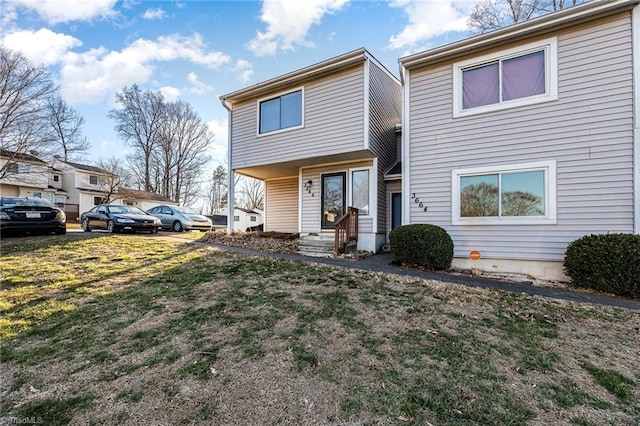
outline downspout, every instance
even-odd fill
[[[228,189],[227,199],[228,203],[227,226],[227,234],[231,235],[233,232],[235,204],[234,183],[234,172],[232,168],[232,106],[228,102],[221,98],[221,104],[228,112],[228,149],[227,160],[229,169],[228,172]]]
[[[409,154],[410,132],[409,105],[410,84],[406,77],[407,71],[403,63],[399,62],[399,71],[402,90],[402,112],[401,123],[402,127],[401,140],[401,182],[402,188],[401,192],[402,200],[402,218],[401,225],[405,225],[410,224],[410,170],[410,159]]]
[[[633,232],[640,235],[640,10],[640,6],[635,6],[632,11],[632,47],[633,69],[633,163]]]

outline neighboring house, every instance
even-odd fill
[[[402,182],[404,198],[403,223],[430,223],[444,227],[453,238],[455,249],[454,266],[523,273],[542,278],[563,279],[562,262],[569,242],[591,233],[640,233],[640,9],[636,0],[607,0],[590,2],[486,34],[480,35],[399,59],[404,86]],[[482,257],[475,263],[468,258],[471,250],[479,251]]]
[[[122,204],[135,206],[145,211],[159,205],[169,205],[178,206],[179,204],[166,197],[164,197],[158,194],[145,191],[136,190],[122,187],[118,187],[118,198]]]
[[[0,180],[0,196],[11,197],[19,197],[42,198],[46,199],[64,208],[67,198],[67,194],[62,188],[61,176],[60,171],[50,166],[44,161],[32,154],[18,153],[2,149],[0,152],[0,168],[8,163],[8,169],[4,178]]]
[[[60,171],[62,175],[62,187],[68,192],[68,199],[67,203],[71,206],[76,206],[80,214],[87,211],[95,206],[104,202],[106,198],[110,198],[110,202],[117,203],[121,202],[117,194],[117,176],[99,167],[81,164],[73,162],[56,159],[53,164],[53,168]]]
[[[235,173],[263,180],[265,184],[264,230],[297,233],[304,237],[310,235],[325,236],[332,242],[335,225],[351,205],[359,210],[359,232],[357,244],[359,249],[375,251],[384,243],[390,224],[388,220],[388,195],[384,173],[397,161],[396,126],[401,120],[401,83],[365,49],[360,49],[222,96],[221,100],[229,112],[230,131],[229,156],[231,188]],[[234,193],[230,190],[229,203],[234,204]],[[233,231],[230,219],[227,231]]]
[[[264,223],[262,210],[254,209],[253,210],[236,207],[233,213],[233,231],[245,231],[250,228],[255,228]],[[225,208],[215,215],[213,216],[224,216],[229,217],[228,208]],[[218,224],[214,223],[214,227],[219,229],[220,219],[216,219]],[[227,221],[225,221],[225,225],[229,222]]]

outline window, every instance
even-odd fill
[[[98,196],[95,196],[93,199],[93,204],[96,205],[102,204],[103,200],[103,198]]]
[[[42,193],[40,192],[33,192],[32,194],[33,198],[42,198]]]
[[[90,174],[89,179],[90,184],[95,185],[97,185],[98,181],[98,179],[96,175],[91,175]]]
[[[256,222],[257,220],[256,216],[250,216],[250,221],[252,222]]]
[[[59,182],[59,175],[53,175],[53,181],[55,182]]]
[[[557,99],[557,42],[555,38],[509,50],[490,56],[486,56],[454,64],[454,117],[474,114]]]
[[[8,174],[18,174],[18,173],[22,174],[29,173],[30,169],[29,165],[23,164],[13,163],[8,166],[7,171]]]
[[[452,170],[453,189],[452,194],[452,224],[516,223],[521,224],[556,223],[555,192],[555,162],[551,162],[531,163],[500,167],[483,167],[472,169]]]
[[[234,216],[234,222],[238,222],[240,219],[240,217],[238,216]]]
[[[353,170],[351,173],[352,206],[358,208],[360,215],[369,215],[369,194],[370,190],[369,179],[369,169],[365,170]]]
[[[303,97],[302,90],[298,90],[280,96],[259,102],[259,134],[263,134],[280,130],[302,126],[302,99]]]

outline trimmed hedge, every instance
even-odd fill
[[[442,228],[438,226],[429,224],[412,224],[399,227],[392,230],[389,236],[393,257],[395,263],[421,266],[433,270],[445,270],[450,268],[453,257],[454,249],[454,245],[452,240],[448,233]]]
[[[599,290],[612,293],[621,296],[627,296],[636,297],[640,296],[640,235],[626,234],[618,234],[594,235],[596,234],[582,237],[570,243],[566,251],[563,265],[566,275],[570,277],[575,286]]]

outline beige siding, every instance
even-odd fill
[[[265,231],[272,231],[294,233],[298,233],[298,176],[294,177],[274,180],[269,180],[265,182],[265,196],[266,200],[265,211]]]
[[[304,84],[304,127],[272,134],[257,136],[257,99],[234,105],[232,117],[233,135],[232,165],[234,169],[303,159],[363,150],[364,146],[364,64],[357,67]]]
[[[378,231],[383,233],[386,228],[386,203],[384,173],[397,159],[397,139],[395,127],[401,120],[401,87],[398,81],[392,78],[373,62],[369,62],[369,82],[370,86],[369,97],[369,140],[370,150],[378,159],[378,190],[377,195],[378,203],[377,207],[378,217]]]
[[[456,256],[466,256],[471,249],[480,250],[484,258],[544,260],[561,260],[569,242],[587,233],[633,232],[632,130],[632,62],[630,13],[621,14],[543,37],[558,36],[558,101],[454,119],[452,115],[452,63],[412,71],[410,77],[410,193],[414,193],[429,207],[426,213],[410,203],[410,223],[432,223],[445,227],[455,240]],[[555,160],[557,165],[557,225],[451,226],[451,169],[496,165]]]

